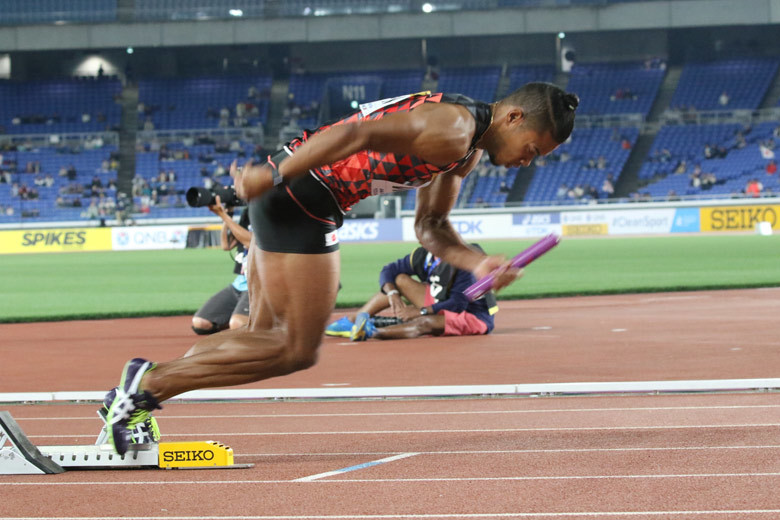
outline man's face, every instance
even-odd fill
[[[515,117],[509,116],[505,124],[501,126],[497,142],[491,149],[487,150],[491,163],[501,166],[510,167],[529,166],[536,157],[542,155],[547,155],[556,149],[559,145],[553,138],[549,131],[540,132],[532,128],[521,115]]]

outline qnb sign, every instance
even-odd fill
[[[760,222],[769,222],[774,229],[778,228],[780,210],[780,206],[738,206],[734,207],[702,208],[701,223],[702,231],[745,231],[755,229],[756,224]]]

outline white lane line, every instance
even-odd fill
[[[593,511],[575,512],[525,513],[479,513],[401,514],[315,515],[279,515],[247,516],[169,516],[159,517],[145,516],[141,517],[123,516],[122,520],[382,520],[405,519],[431,519],[514,518],[559,518],[582,517],[629,517],[633,516],[646,517],[650,516],[709,515],[763,515],[780,513],[780,509],[753,509],[751,510],[691,510],[669,511],[615,511],[597,512]],[[117,517],[6,517],[5,520],[115,520]]]
[[[456,450],[426,451],[416,452],[420,455],[454,455],[531,454],[558,453],[585,453],[663,451],[704,451],[727,450],[767,450],[780,449],[780,445],[751,445],[747,446],[698,446],[676,447],[636,447],[614,448],[581,448],[547,449],[503,450]],[[233,455],[237,458],[256,457],[308,457],[363,456],[390,455],[395,452],[308,452],[306,453],[245,453]]]
[[[203,415],[157,415],[167,421],[174,419],[193,419],[202,420],[210,418],[237,418],[241,419],[264,418],[352,417],[378,417],[452,415],[520,414],[569,413],[631,412],[658,411],[667,411],[714,410],[767,409],[780,408],[780,404],[769,404],[765,405],[722,405],[700,406],[633,407],[583,408],[559,409],[501,410],[445,411],[413,412],[376,412],[354,413],[320,413],[298,414],[231,414],[219,415],[215,414]],[[53,421],[76,420],[94,420],[94,415],[74,417],[19,417],[14,414],[14,419],[18,421]]]
[[[363,514],[351,515],[347,514],[333,515],[274,515],[252,516],[169,516],[159,517],[145,516],[141,517],[123,516],[122,520],[382,520],[405,519],[429,519],[516,518],[537,518],[604,517],[629,517],[636,516],[643,517],[662,516],[739,515],[763,515],[780,513],[780,509],[754,509],[750,510],[691,510],[669,511],[612,511],[600,512],[590,511],[576,512],[522,513],[478,513],[404,514]],[[115,520],[117,517],[6,517],[5,520]]]
[[[420,453],[403,453],[398,455],[388,457],[381,459],[344,468],[308,476],[293,480],[296,482],[308,482],[332,476],[337,475],[378,465],[418,455]]]
[[[442,477],[420,478],[350,479],[321,479],[308,482],[299,482],[288,480],[218,480],[150,481],[146,480],[132,481],[80,481],[52,482],[47,479],[25,482],[0,482],[0,487],[37,486],[75,486],[88,485],[119,486],[138,485],[142,486],[157,485],[241,485],[313,483],[401,483],[440,482],[499,482],[522,481],[597,480],[653,479],[732,478],[780,477],[780,472],[753,472],[749,473],[653,474],[633,475],[573,475],[482,477]]]
[[[369,430],[349,431],[309,431],[287,432],[231,432],[171,433],[170,436],[183,437],[224,437],[283,436],[348,435],[372,435],[446,433],[501,433],[524,432],[549,432],[594,431],[652,430],[698,429],[719,428],[754,428],[779,427],[780,423],[763,423],[759,424],[734,424],[688,425],[636,426],[608,427],[515,428],[487,429],[449,429],[413,430],[383,430],[373,431]],[[46,435],[27,435],[28,438],[95,438],[94,434],[65,435],[61,433]]]

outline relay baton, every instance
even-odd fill
[[[560,242],[560,236],[554,233],[552,233],[543,238],[513,258],[509,265],[514,268],[522,268],[529,264],[539,257],[546,253]],[[480,279],[465,290],[464,293],[470,301],[476,300],[492,289],[495,281],[495,271]]]

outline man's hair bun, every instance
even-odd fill
[[[563,96],[563,103],[568,109],[572,111],[576,110],[579,104],[579,98],[576,94],[570,93],[565,93]]]

